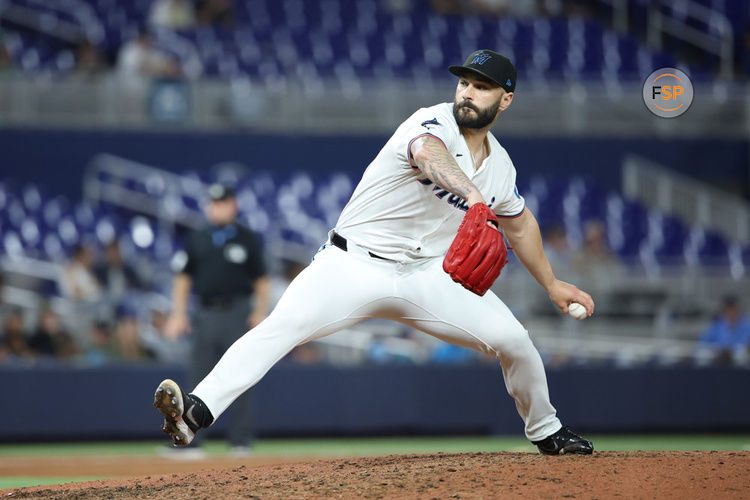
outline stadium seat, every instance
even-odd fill
[[[234,29],[200,26],[174,33],[156,30],[156,45],[184,61],[188,55],[179,45],[191,46],[198,55],[204,75],[225,77],[248,76],[262,79],[266,74],[304,77],[312,72],[308,69],[302,76],[297,75],[297,67],[303,63],[314,63],[317,76],[336,76],[335,68],[344,62],[352,67],[357,78],[448,78],[444,71],[446,65],[463,59],[467,53],[477,47],[492,47],[512,57],[521,76],[527,78],[639,79],[648,68],[675,65],[675,59],[668,51],[654,52],[631,36],[616,33],[594,18],[547,18],[517,19],[507,16],[498,21],[490,17],[442,15],[433,12],[429,3],[421,1],[391,13],[381,2],[328,0],[320,2],[260,0],[252,3],[235,2],[237,25]],[[152,0],[117,2],[110,0],[91,0],[89,9],[74,13],[71,5],[11,0],[23,4],[49,23],[61,20],[77,24],[87,33],[96,33],[94,42],[114,59],[121,45],[132,39],[146,20]],[[71,45],[40,33],[30,34],[9,25],[5,36],[12,47],[11,53],[22,69],[29,72],[49,71],[63,73],[71,71],[75,63]],[[690,68],[697,75],[705,73],[707,69],[695,64]],[[644,7],[634,8],[634,17],[645,16]]]
[[[654,265],[731,265],[734,273],[750,265],[750,248],[741,248],[716,233],[697,227],[688,228],[682,220],[644,208],[642,204],[622,198],[620,194],[604,190],[592,179],[576,178],[564,180],[540,176],[518,178],[517,187],[543,228],[563,223],[573,246],[581,245],[584,226],[591,219],[604,221],[610,246],[625,262],[650,262]],[[179,242],[178,233],[171,225],[162,225],[151,216],[106,204],[92,205],[84,201],[73,203],[61,196],[48,197],[37,185],[26,185],[18,192],[10,179],[0,183],[0,255],[20,255],[60,262],[66,260],[73,246],[82,242],[100,249],[115,239],[121,242],[123,254],[159,268],[167,268]],[[168,190],[160,176],[134,179],[121,185],[143,194],[166,207],[163,213],[178,220],[189,210],[200,214],[204,203],[205,186],[219,177],[235,185],[240,211],[239,219],[266,239],[279,239],[284,244],[306,245],[312,251],[324,240],[328,230],[334,226],[356,183],[356,179],[339,172],[317,178],[303,171],[288,175],[277,175],[268,171],[233,170],[231,175],[187,171],[176,185],[177,191]],[[102,181],[121,182],[101,175]]]

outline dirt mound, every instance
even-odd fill
[[[493,453],[402,455],[367,458],[322,460],[303,462],[235,466],[230,468],[112,480],[8,490],[0,494],[4,498],[68,498],[72,499],[127,498],[147,499],[156,498],[184,499],[211,498],[391,498],[395,499],[510,498],[750,498],[750,452],[603,452],[588,456],[550,457],[526,453]]]

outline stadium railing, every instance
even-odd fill
[[[738,196],[732,196],[726,192],[689,178],[650,160],[631,155],[623,162],[622,177],[623,192],[627,197],[638,200],[648,206],[682,218],[688,223],[701,225],[718,230],[727,238],[746,245],[750,242],[750,204]]]
[[[267,86],[256,80],[241,78],[233,81],[204,78],[187,82],[191,108],[185,119],[171,125],[202,130],[252,130],[258,132],[359,134],[364,133],[388,133],[409,115],[407,111],[452,100],[455,81],[448,79],[413,81],[381,80],[363,81],[344,91],[345,82],[336,79],[328,80],[313,89],[299,81],[280,79],[277,86]],[[750,133],[748,94],[743,83],[694,83],[696,98],[689,110],[690,120],[664,120],[649,113],[643,104],[641,83],[621,82],[614,75],[602,82],[540,80],[520,83],[512,106],[496,126],[499,133],[516,135],[595,136],[644,136],[673,137],[688,136],[744,138]],[[135,89],[123,86],[116,76],[106,74],[89,78],[29,78],[22,75],[4,75],[0,80],[0,94],[8,97],[0,101],[0,124],[7,126],[47,126],[164,129],[165,123],[153,120],[149,112],[149,88]]]

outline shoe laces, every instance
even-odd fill
[[[585,439],[585,438],[577,433],[569,426],[563,426],[563,431],[570,436],[583,440]]]

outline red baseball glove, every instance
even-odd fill
[[[452,278],[456,282],[478,295],[483,296],[496,280],[507,261],[507,250],[502,233],[497,229],[498,219],[494,212],[486,205],[482,203],[477,203],[468,210],[446,255],[443,262],[443,268]]]

